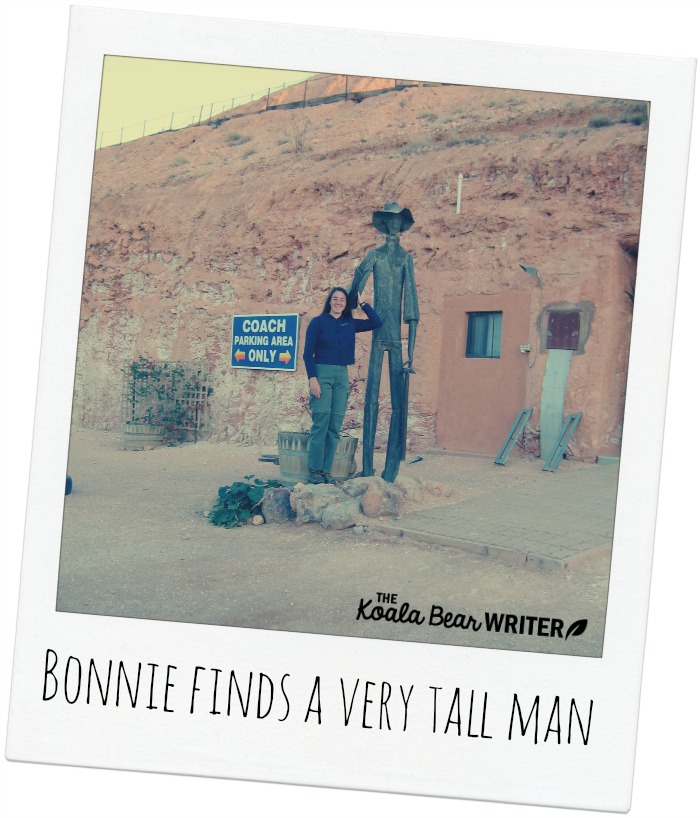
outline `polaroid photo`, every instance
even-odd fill
[[[72,8],[41,366],[7,746],[11,760],[623,812],[630,806],[663,427],[696,62],[76,7]],[[131,116],[135,88],[177,92],[166,109]],[[213,92],[181,104],[188,84]]]

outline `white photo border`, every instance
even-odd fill
[[[690,133],[695,62],[452,40],[79,8],[72,11],[50,261],[7,751],[9,758],[55,763],[171,772],[623,811],[629,807],[672,327]],[[63,501],[51,488],[63,482],[67,454],[84,255],[102,61],[105,54],[223,63],[271,67],[380,76],[400,76],[473,85],[650,100],[651,112],[625,428],[603,659],[592,659],[270,632],[59,614],[54,611]],[[345,728],[332,718],[315,728],[302,720],[315,675],[332,685],[338,678],[389,681],[427,691],[431,685],[487,692],[491,702],[509,702],[515,690],[530,698],[595,701],[595,747],[520,744],[504,740],[502,724],[498,740],[473,743],[430,733],[430,700],[416,703],[415,730],[389,734]],[[44,659],[48,647],[61,656],[142,662],[183,669],[183,687],[173,689],[175,712],[80,708],[42,702]],[[214,724],[206,712],[189,714],[185,676],[196,666],[247,669],[294,680],[295,723]],[[494,705],[494,717],[508,718],[510,708]],[[547,785],[537,773],[545,764],[550,772]]]

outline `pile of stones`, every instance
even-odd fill
[[[271,488],[266,490],[261,506],[261,514],[266,523],[281,523],[293,520],[297,525],[316,522],[330,530],[346,529],[367,523],[367,518],[398,517],[406,503],[418,503],[428,495],[450,497],[453,488],[428,480],[419,480],[408,477],[400,477],[393,483],[388,483],[378,476],[354,478],[337,485],[316,485],[299,483],[293,487]]]

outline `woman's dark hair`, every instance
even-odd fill
[[[351,317],[352,311],[349,305],[349,297],[347,291],[341,287],[333,287],[330,292],[323,307],[322,314],[330,312],[331,299],[336,292],[340,292],[344,294],[346,298],[346,305],[342,313],[342,317]]]

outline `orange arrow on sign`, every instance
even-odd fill
[[[245,352],[241,351],[242,350],[237,350],[234,357],[235,357],[236,361],[240,361],[245,359]]]
[[[279,360],[287,364],[289,363],[292,357],[288,350],[279,355]]]

